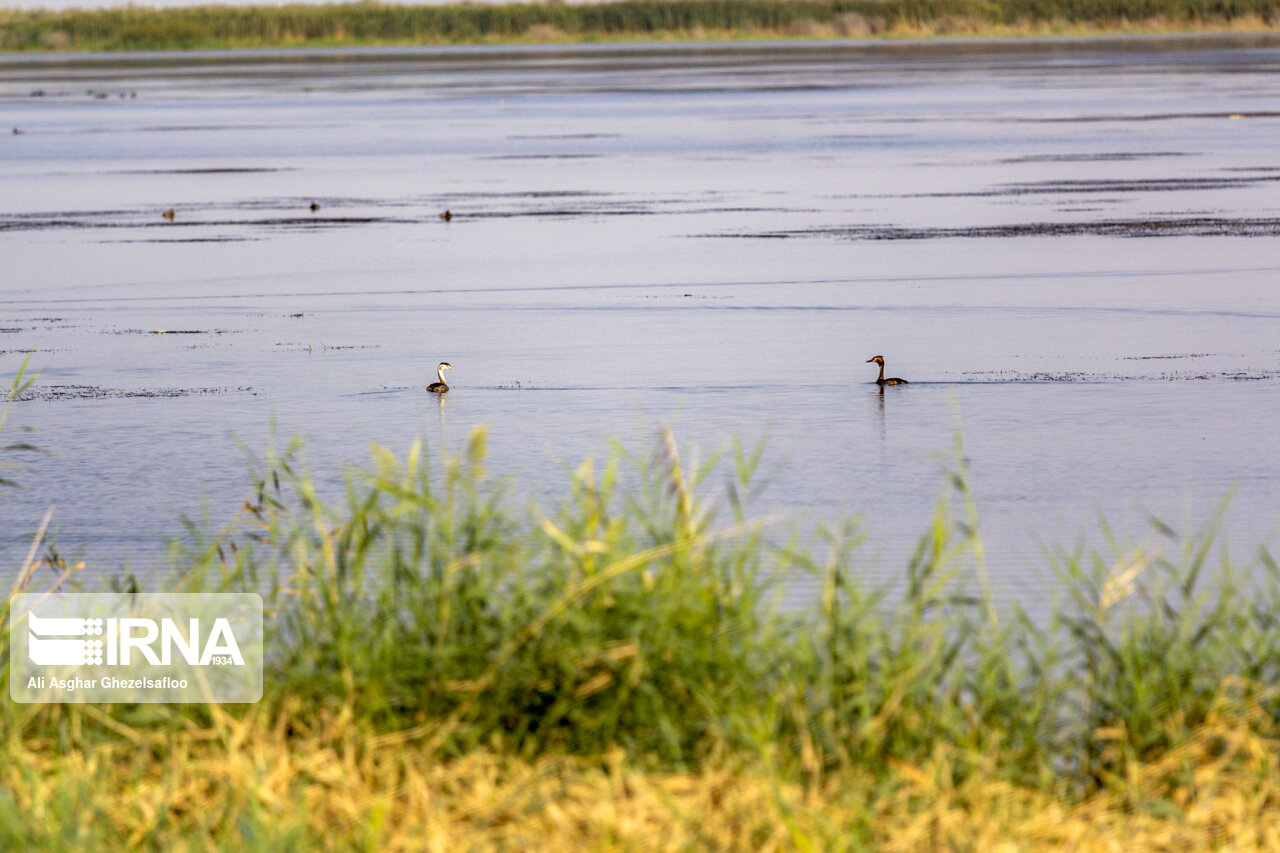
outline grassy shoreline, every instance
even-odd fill
[[[215,49],[265,47],[559,43],[626,41],[712,41],[762,39],[911,38],[942,36],[1018,36],[1185,33],[1190,32],[1256,33],[1280,30],[1279,0],[1018,0],[637,0],[585,4],[531,3],[409,6],[356,3],[308,6],[256,7],[207,6],[183,8],[122,7],[96,10],[0,10],[0,51],[108,51]]]

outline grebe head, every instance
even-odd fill
[[[884,361],[882,356],[878,355],[868,359],[866,363],[875,363],[884,366]]]
[[[455,369],[451,364],[446,362],[443,362],[438,365],[438,371],[449,370]]]

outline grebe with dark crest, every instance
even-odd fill
[[[907,380],[899,378],[885,378],[884,373],[884,360],[882,356],[878,355],[872,358],[867,360],[867,363],[875,363],[879,365],[879,375],[875,383],[881,387],[885,386],[900,385],[909,384]]]
[[[433,393],[442,394],[446,393],[450,388],[444,379],[444,371],[454,369],[452,365],[447,362],[442,362],[438,365],[437,372],[439,380],[437,383],[433,383],[427,386],[426,390]]]

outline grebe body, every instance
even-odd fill
[[[431,384],[427,386],[426,390],[431,393],[444,394],[450,389],[444,378],[444,371],[454,369],[452,365],[446,362],[442,362],[438,365],[437,372],[439,381]]]
[[[884,373],[884,360],[882,356],[877,355],[872,358],[867,360],[867,363],[874,363],[879,365],[879,373],[876,383],[880,387],[910,384],[907,380],[899,378],[885,378]]]

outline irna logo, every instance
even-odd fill
[[[261,698],[263,670],[263,609],[261,596],[251,593],[175,594],[160,593],[49,593],[21,593],[10,599],[10,696],[20,702],[256,702]]]
[[[185,625],[172,618],[112,617],[40,617],[33,611],[28,614],[29,637],[28,656],[33,664],[44,666],[89,665],[132,666],[135,654],[154,666],[168,666],[178,658],[193,666],[228,665],[244,666],[245,662],[227,618],[214,618],[208,631],[202,634],[200,617],[187,618]]]

